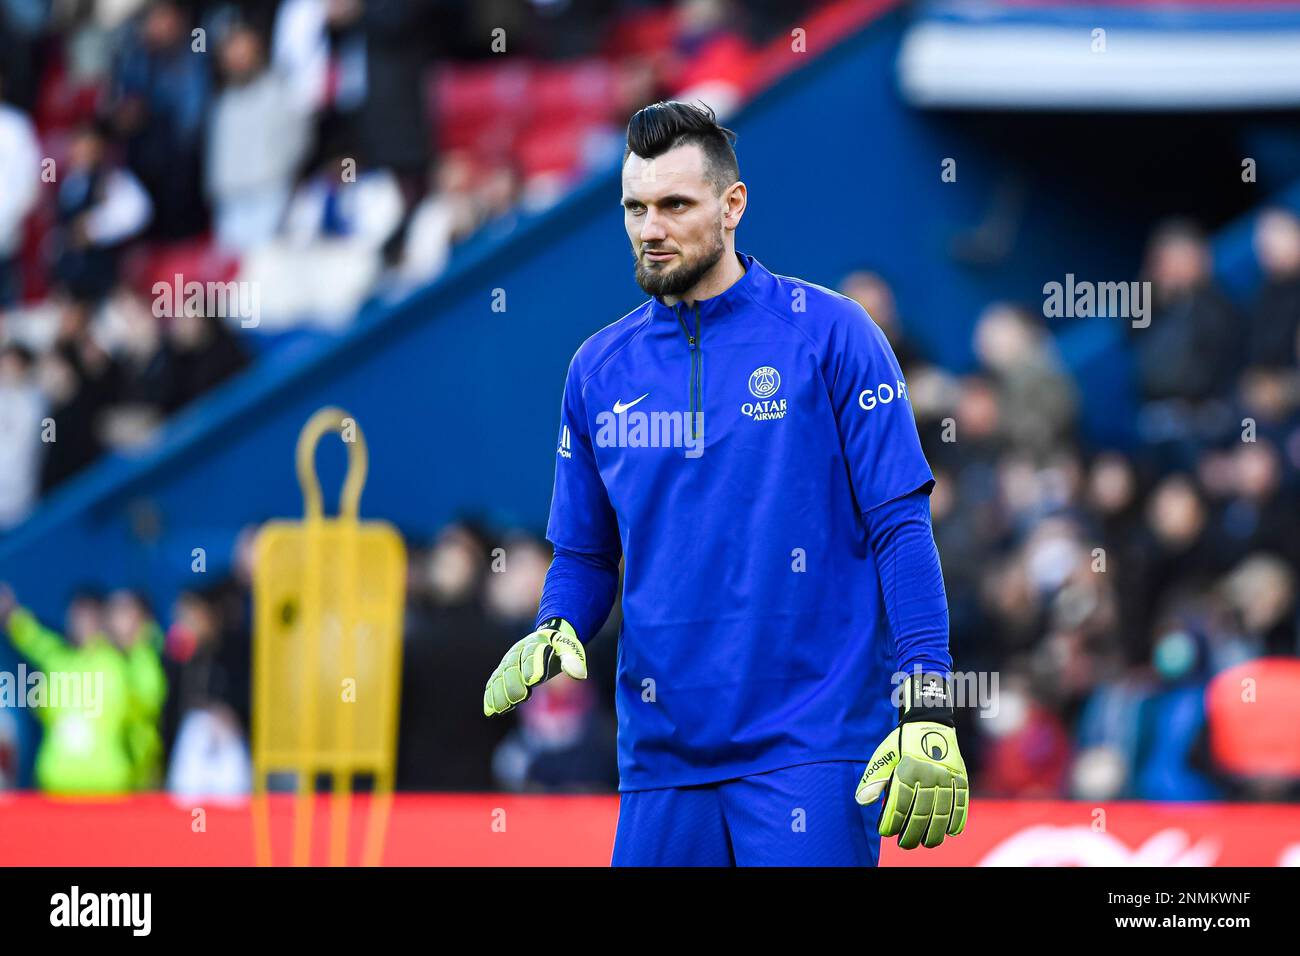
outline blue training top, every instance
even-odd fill
[[[895,652],[864,512],[932,485],[899,365],[883,333],[855,301],[822,287],[771,273],[750,256],[741,255],[745,276],[715,298],[669,307],[656,297],[588,339],[571,360],[565,387],[548,537],[559,551],[577,552],[607,566],[624,557],[623,621],[616,669],[620,790],[702,784],[818,760],[865,760],[896,721],[891,676],[918,663],[930,670],[950,669],[946,634]],[[550,580],[543,613],[549,617],[557,604]]]

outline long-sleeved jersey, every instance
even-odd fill
[[[629,790],[698,784],[824,760],[864,760],[895,721],[892,674],[915,663],[944,671],[951,666],[944,634],[899,650],[891,633],[866,513],[931,485],[901,371],[884,335],[856,302],[821,287],[771,273],[752,257],[741,255],[745,275],[718,297],[670,307],[656,298],[586,340],[570,364],[564,393],[548,539],[560,550],[591,556],[594,566],[624,560],[623,618],[617,669],[620,787]]]

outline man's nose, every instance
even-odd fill
[[[661,220],[653,211],[647,210],[640,234],[642,243],[660,241],[667,237]]]

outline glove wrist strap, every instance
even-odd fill
[[[936,672],[928,672],[907,677],[904,681],[899,724],[920,721],[936,722],[954,727],[953,688],[947,676]]]
[[[571,624],[562,618],[558,617],[553,617],[540,624],[536,629],[539,630],[555,630],[565,634],[581,644],[581,642]]]

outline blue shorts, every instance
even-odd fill
[[[865,766],[854,762],[823,762],[796,766],[707,785],[622,792],[612,862],[613,866],[872,866],[878,865],[880,840],[877,830],[883,800],[864,808],[855,802],[855,792]]]

